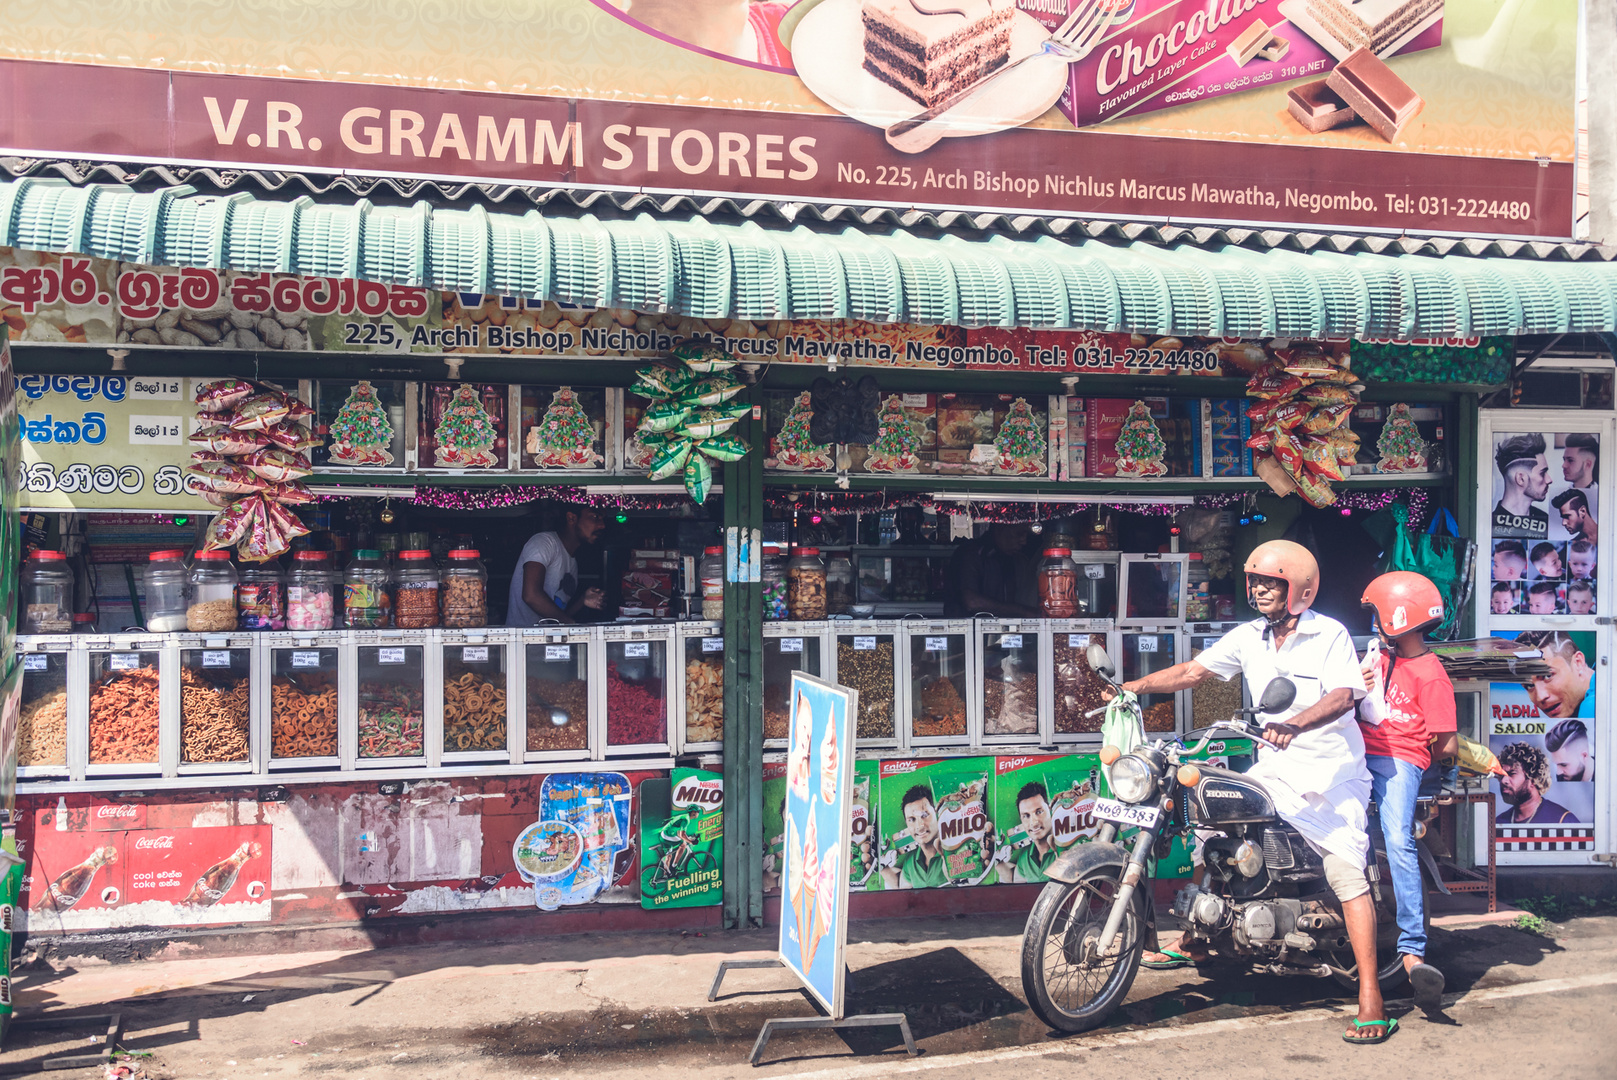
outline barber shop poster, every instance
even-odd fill
[[[1593,850],[1596,765],[1596,676],[1590,661],[1594,656],[1594,633],[1538,631],[1520,635],[1521,644],[1541,649],[1552,673],[1526,684],[1495,683],[1490,686],[1489,744],[1506,774],[1495,780],[1497,847],[1501,853]]]
[[[1490,513],[1490,611],[1492,615],[1596,615],[1596,579],[1599,539],[1599,436],[1592,433],[1495,432],[1492,449],[1492,509]]]

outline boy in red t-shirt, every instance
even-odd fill
[[[1444,610],[1441,593],[1426,577],[1412,572],[1398,571],[1379,576],[1367,588],[1360,604],[1373,610],[1377,631],[1389,654],[1382,657],[1379,672],[1365,670],[1367,690],[1378,681],[1384,686],[1385,714],[1379,726],[1361,719],[1360,726],[1397,903],[1398,945],[1417,1005],[1429,1014],[1440,1010],[1445,978],[1435,966],[1425,963],[1426,938],[1423,884],[1413,821],[1422,778],[1434,758],[1452,756],[1458,748],[1454,687],[1438,659],[1426,646],[1425,631],[1443,622]]]

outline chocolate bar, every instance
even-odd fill
[[[1290,45],[1289,40],[1273,34],[1264,47],[1260,49],[1258,55],[1267,60],[1273,62],[1281,60],[1289,51]]]
[[[1344,100],[1361,117],[1388,142],[1395,142],[1402,126],[1417,114],[1424,105],[1423,99],[1389,67],[1366,48],[1360,48],[1341,61],[1326,79],[1327,86]]]
[[[1318,133],[1357,121],[1358,116],[1350,106],[1321,79],[1295,87],[1288,91],[1287,100],[1288,112],[1310,133]]]
[[[1227,47],[1226,52],[1239,66],[1243,66],[1257,55],[1273,37],[1271,30],[1261,19],[1255,19]]]

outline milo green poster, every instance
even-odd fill
[[[879,842],[876,820],[879,765],[875,760],[860,759],[855,762],[851,834],[848,846],[850,887],[854,891],[880,889],[880,875],[875,873]],[[765,844],[763,881],[765,894],[779,894],[785,830],[783,810],[786,796],[786,762],[780,760],[763,762],[763,829]]]
[[[643,820],[641,830],[641,903],[646,909],[718,905],[722,899],[723,785],[721,773],[675,767],[671,775],[670,813],[665,821]]]
[[[762,821],[764,845],[763,870],[763,887],[766,895],[779,894],[784,862],[785,824],[784,809],[786,794],[786,763],[784,759],[764,761],[762,767]]]
[[[907,759],[880,762],[879,784],[880,877],[886,890],[994,883],[994,830],[989,815],[989,790],[996,762],[991,756],[927,760]]]
[[[1039,883],[1046,880],[1044,872],[1057,855],[1078,843],[1093,839],[1098,825],[1092,813],[1101,774],[1097,755],[1078,755],[997,757],[992,804],[996,836],[997,878],[1002,883]]]

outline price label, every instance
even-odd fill
[[[291,666],[295,669],[319,668],[321,661],[320,652],[312,650],[308,651],[298,650],[291,653]]]
[[[546,645],[544,655],[545,661],[571,661],[571,645]]]
[[[1089,642],[1089,636],[1084,634],[1068,634],[1068,640],[1069,648],[1080,649],[1087,649]]]
[[[789,653],[796,653],[801,654],[804,650],[804,638],[782,638],[780,641],[780,652],[784,654]]]
[[[909,393],[901,394],[901,402],[904,407],[923,408],[928,404],[928,396],[925,394]]]
[[[1000,638],[1000,648],[1023,648],[1023,634],[1002,634]]]
[[[718,652],[724,652],[724,639],[721,637],[707,637],[702,639],[702,650],[705,653]]]
[[[113,653],[108,656],[108,666],[110,670],[119,671],[134,670],[140,666],[140,655],[136,653]]]
[[[1105,567],[1103,564],[1091,563],[1087,563],[1083,566],[1085,578],[1093,580],[1098,580],[1103,578],[1105,573]]]
[[[231,653],[227,650],[205,650],[202,655],[202,664],[204,668],[227,668],[231,666]]]
[[[934,637],[930,636],[925,638],[925,650],[928,652],[947,652],[949,648],[949,639],[945,636]]]
[[[24,654],[23,663],[23,670],[28,671],[40,671],[47,670],[48,664],[47,654],[39,653]]]
[[[485,646],[464,646],[462,650],[462,662],[467,663],[487,663],[489,659],[489,648]]]
[[[405,647],[382,647],[377,649],[378,655],[378,663],[382,665],[400,665],[405,663]]]
[[[1155,653],[1158,651],[1159,639],[1153,636],[1143,636],[1138,639],[1138,651],[1142,653]]]
[[[650,642],[625,642],[624,647],[624,658],[650,658]]]
[[[855,636],[853,639],[853,646],[856,651],[872,651],[876,649],[876,637],[872,636]]]

